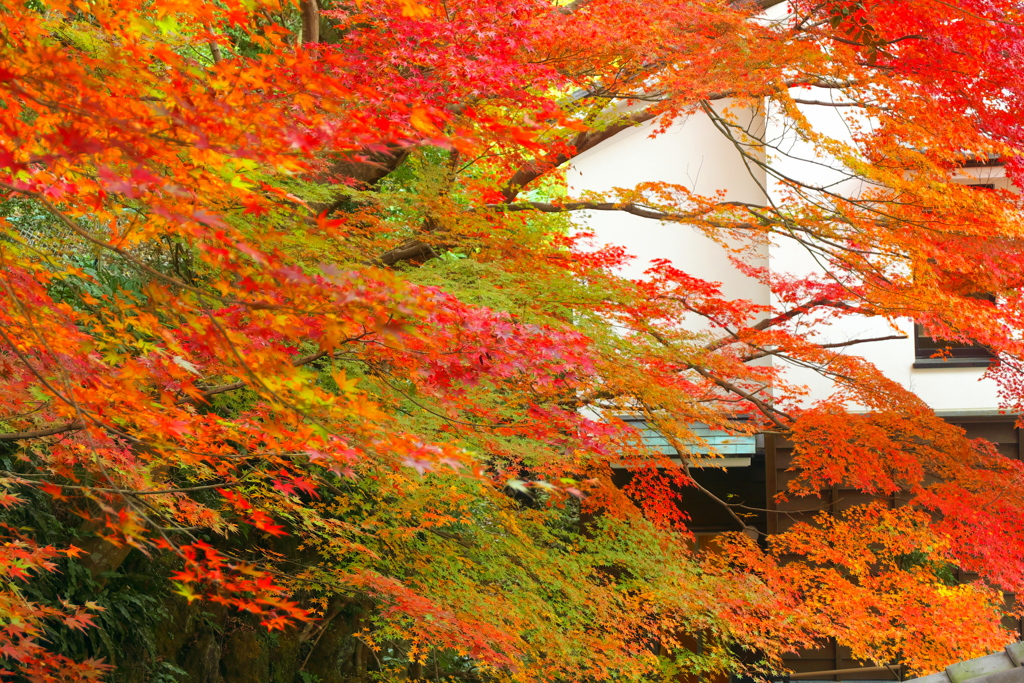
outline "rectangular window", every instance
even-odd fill
[[[971,342],[959,342],[933,338],[927,335],[922,324],[914,324],[915,357],[914,368],[963,367],[988,367],[996,357],[987,347]],[[971,297],[995,302],[995,296],[988,294],[978,294]]]
[[[915,357],[914,368],[987,367],[995,360],[995,355],[986,347],[970,342],[959,342],[932,338],[926,332],[922,324],[914,324]],[[985,184],[970,184],[971,189],[984,190],[995,189],[994,183]],[[970,297],[995,302],[995,298],[992,294],[978,293]],[[970,161],[966,166],[971,166]]]

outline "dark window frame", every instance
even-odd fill
[[[915,360],[912,367],[916,369],[961,367],[970,368],[987,368],[999,359],[991,350],[979,344],[934,339],[925,333],[923,324],[914,323],[914,336]],[[995,183],[979,183],[968,185],[974,189],[995,189]],[[984,299],[995,303],[996,299],[994,295],[986,293],[972,294],[972,298]],[[988,166],[993,164],[990,159],[988,163],[966,163],[968,167]]]
[[[997,356],[988,348],[980,344],[936,339],[926,334],[922,324],[914,323],[915,360],[913,364],[913,368],[988,367],[997,361]],[[995,302],[995,296],[990,294],[978,294],[971,297]]]

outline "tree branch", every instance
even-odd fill
[[[545,160],[539,160],[526,165],[516,171],[500,190],[507,203],[511,203],[525,186],[542,175],[618,134],[623,131],[654,119],[663,112],[655,108],[648,108],[627,115],[605,129],[579,133],[571,143],[572,153],[561,153]]]
[[[786,321],[808,312],[813,308],[821,307],[836,308],[850,312],[857,313],[864,313],[863,309],[853,306],[842,301],[838,301],[826,298],[819,298],[795,307],[771,318],[767,318],[760,321],[751,326],[755,330],[762,331],[770,327]]]
[[[570,143],[571,152],[563,152],[544,159],[531,162],[518,169],[500,190],[507,203],[511,203],[523,188],[547,172],[573,159],[623,131],[653,120],[664,113],[659,107],[653,106],[625,115],[603,129],[579,133]],[[854,81],[833,82],[818,78],[800,78],[782,83],[778,86],[780,90],[788,90],[793,87],[806,86],[833,89],[840,89],[857,85]],[[709,94],[701,100],[707,102],[723,100],[738,95],[734,90]],[[770,0],[762,0],[763,5],[778,4]]]
[[[374,264],[388,267],[392,266],[401,261],[418,259],[427,260],[438,257],[438,255],[430,245],[418,239],[411,239],[404,242],[398,246],[386,252],[373,261]]]
[[[708,212],[680,213],[673,213],[631,202],[621,202],[576,201],[555,203],[541,202],[519,202],[510,204],[494,203],[485,205],[473,210],[487,209],[499,212],[516,212],[532,210],[547,213],[569,212],[586,210],[603,211],[618,211],[645,218],[670,222],[684,222],[702,219]],[[744,202],[729,201],[717,203],[718,208],[760,209],[758,205]],[[754,228],[753,224],[746,223],[728,225],[733,228]]]
[[[79,420],[75,420],[64,425],[38,430],[7,433],[0,433],[0,442],[7,441],[16,441],[26,439],[31,439],[54,435],[70,431],[76,431],[84,428],[84,423]]]
[[[370,152],[365,150],[361,152],[342,156],[332,163],[328,171],[328,175],[352,179],[369,186],[373,185],[394,171],[407,159],[413,148],[412,144],[388,144],[386,150]]]
[[[780,416],[789,422],[793,422],[793,417],[754,395],[754,392],[747,392],[729,380],[716,376],[707,369],[682,360],[681,364],[722,389],[747,401],[753,405],[768,419],[779,428],[784,431],[789,432],[789,425],[779,419]],[[675,350],[675,346],[658,331],[648,326],[645,331],[662,345],[671,350]]]
[[[890,335],[880,337],[857,339],[841,342],[814,345],[818,348],[824,349],[843,348],[859,344],[883,341],[907,339],[907,335]],[[743,362],[747,362],[761,358],[783,354],[786,351],[761,349],[759,352],[742,357]]]

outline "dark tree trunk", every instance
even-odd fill
[[[316,0],[303,0],[301,3],[302,21],[302,42],[306,44],[314,43],[318,43],[320,39],[320,35],[319,8]]]

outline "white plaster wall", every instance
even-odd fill
[[[703,113],[693,113],[656,138],[652,138],[653,123],[622,133],[576,159],[567,174],[570,197],[585,191],[607,192],[615,187],[630,187],[644,181],[661,181],[685,185],[696,193],[710,195],[722,188],[730,199],[758,203],[765,201],[761,187],[767,187],[770,196],[778,190],[759,169],[752,174],[732,144],[721,135]],[[906,339],[857,345],[844,352],[862,356],[891,377],[922,397],[934,409],[953,413],[992,412],[999,407],[994,381],[982,379],[983,368],[913,369],[914,352],[910,320],[887,321],[853,316],[813,327],[819,342],[828,343],[860,338],[887,336],[900,331],[908,335]],[[623,272],[630,277],[641,277],[653,258],[669,258],[677,268],[697,277],[721,283],[724,295],[770,304],[768,288],[736,272],[723,249],[691,227],[663,223],[616,212],[592,212],[577,219],[596,233],[598,243],[622,245],[637,258]],[[856,194],[860,181],[844,179],[841,168],[831,160],[816,157],[813,148],[791,137],[780,141],[786,154],[776,154],[771,162],[789,176],[819,183],[839,183],[832,188]],[[774,271],[801,274],[822,271],[801,246],[792,242],[778,241],[762,252]],[[805,112],[817,128],[839,139],[848,139],[851,121],[842,119],[844,110],[820,107],[805,107]],[[832,382],[805,368],[787,366],[787,379],[810,387],[807,404],[831,395]],[[1006,186],[1000,170],[982,169],[984,180]],[[826,99],[832,95],[824,91],[800,92],[803,99]],[[769,122],[766,139],[783,138],[786,133]]]
[[[653,122],[619,134],[603,144],[579,156],[567,173],[570,198],[584,191],[606,192],[615,187],[630,188],[641,182],[660,181],[683,185],[698,194],[712,195],[719,189],[727,190],[727,199],[763,203],[764,195],[759,184],[764,184],[764,174],[759,170],[752,176],[734,146],[719,133],[704,113],[695,113],[676,123],[665,133],[652,139]],[[683,225],[660,222],[617,212],[594,212],[577,217],[577,222],[596,232],[598,244],[623,245],[636,259],[623,271],[627,276],[640,278],[653,259],[668,258],[678,268],[696,277],[722,283],[725,296],[768,304],[768,292],[765,286],[736,272],[723,248],[693,228]],[[766,248],[761,251],[763,257],[767,256]]]
[[[993,380],[983,378],[984,368],[912,368],[915,355],[911,319],[899,319],[892,322],[879,318],[868,318],[861,316],[845,316],[828,324],[819,324],[812,327],[817,342],[832,343],[902,334],[908,335],[906,339],[864,343],[850,347],[843,352],[864,358],[878,368],[887,376],[913,391],[935,410],[961,414],[994,412],[998,407],[997,387]],[[770,246],[770,263],[773,271],[799,273],[822,272],[803,248],[793,242],[776,242]],[[787,380],[809,387],[810,391],[805,401],[809,404],[827,397],[834,391],[831,381],[806,368],[787,365],[785,375]]]
[[[912,322],[908,319],[893,321],[847,316],[829,324],[816,327],[819,342],[827,343],[905,333],[908,339],[869,343],[851,347],[845,352],[865,358],[890,377],[913,391],[936,410],[956,413],[991,412],[998,408],[997,386],[993,380],[983,378],[984,368],[913,368],[914,350]],[[860,190],[861,182],[846,178],[840,166],[832,159],[817,157],[812,146],[798,140],[776,122],[769,118],[765,138],[779,145],[781,151],[769,156],[773,166],[787,176],[819,186],[836,183],[830,190],[854,194]],[[850,131],[856,126],[869,124],[855,117],[854,110],[802,105],[801,109],[816,130],[842,141],[849,140]],[[773,271],[797,274],[824,273],[823,269],[797,243],[780,239],[772,243],[769,249],[769,262]],[[825,398],[832,392],[831,382],[805,368],[788,366],[786,378],[812,388],[806,401],[811,402]],[[993,182],[999,187],[1008,187],[1002,169],[983,168],[964,171],[962,180],[968,182]],[[801,90],[799,97],[809,100],[829,101],[831,94],[827,90]],[[769,197],[779,198],[779,184],[768,180]]]

